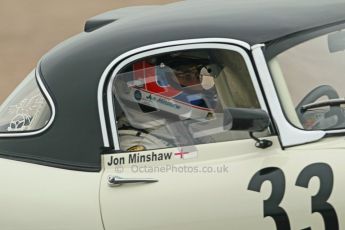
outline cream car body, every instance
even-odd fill
[[[343,100],[339,98],[324,102],[330,108],[320,116],[304,115],[310,109],[318,108],[317,100],[304,104],[302,115],[298,115],[300,108],[295,102],[296,95],[289,81],[286,64],[279,55],[295,47],[321,37],[333,41],[330,35],[334,32],[342,38],[345,4],[339,0],[307,3],[266,1],[264,5],[254,2],[188,1],[161,6],[133,7],[110,12],[88,20],[85,26],[85,32],[59,45],[42,58],[36,69],[0,108],[0,182],[0,229],[57,229],[61,230],[90,229],[148,229],[276,229],[280,230],[301,229],[317,229],[336,230],[345,228],[344,176],[345,170],[343,166],[345,143],[344,137],[345,127],[340,123]],[[120,136],[118,113],[126,108],[114,90],[117,81],[125,68],[140,60],[161,55],[205,50],[230,54],[237,58],[236,62],[229,59],[225,63],[233,64],[233,68],[240,66],[242,75],[229,71],[219,71],[223,77],[247,78],[246,85],[251,85],[249,95],[254,95],[255,106],[248,106],[239,112],[245,119],[234,115],[229,127],[246,134],[248,138],[227,136],[227,140],[198,143],[192,146],[147,147],[134,144],[125,148]],[[217,91],[224,105],[232,83]],[[332,46],[322,40],[322,44],[330,49],[329,53],[345,50],[345,46]],[[323,118],[328,118],[328,112],[335,116],[337,125],[320,122]],[[256,138],[256,132],[249,138],[248,131],[263,131],[258,126],[267,128]],[[298,52],[286,60],[299,60]],[[319,69],[335,70],[328,65]],[[319,54],[311,52],[312,60]],[[156,135],[151,144],[162,136]],[[183,137],[188,135],[184,132],[177,134]],[[143,94],[139,95],[135,100],[140,101]]]

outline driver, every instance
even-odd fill
[[[202,58],[193,58],[176,55],[168,55],[161,57],[138,61],[131,66],[131,70],[117,76],[114,86],[114,93],[119,104],[116,108],[121,107],[122,111],[117,111],[118,117],[117,122],[119,138],[121,150],[126,151],[142,151],[150,149],[164,148],[185,145],[195,144],[188,131],[185,124],[194,120],[208,120],[212,118],[216,108],[215,90],[210,80],[204,84],[203,78],[210,75],[207,70],[207,65],[209,61]]]

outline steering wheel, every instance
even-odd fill
[[[305,111],[301,108],[305,105],[312,103],[316,101],[320,98],[324,96],[326,96],[330,99],[338,99],[339,97],[338,93],[337,92],[332,86],[328,85],[323,85],[314,89],[305,96],[297,106],[296,109],[297,114],[300,121],[302,121]],[[336,127],[341,124],[345,122],[345,117],[340,106],[331,106],[330,111],[325,114],[326,119],[328,117],[337,116],[338,119],[337,124],[328,128]]]

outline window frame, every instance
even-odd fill
[[[116,151],[120,151],[120,147],[116,125],[115,110],[112,92],[112,85],[118,73],[127,65],[138,60],[149,56],[158,55],[164,53],[186,50],[205,49],[219,49],[233,51],[239,53],[244,60],[247,68],[257,97],[260,105],[260,108],[268,112],[267,106],[257,78],[256,73],[249,54],[246,52],[250,50],[247,45],[243,46],[243,42],[234,42],[230,39],[225,42],[224,39],[210,39],[209,41],[206,39],[201,39],[202,41],[198,42],[194,40],[189,40],[177,41],[176,45],[171,44],[167,46],[166,43],[156,44],[155,48],[145,47],[140,51],[134,53],[129,51],[126,56],[116,62],[111,66],[115,67],[111,74],[111,77],[107,83],[107,85],[104,89],[106,90],[106,102],[101,102],[106,104],[107,109],[106,112],[109,119],[109,124],[110,128],[105,130],[103,126],[103,131],[107,134],[103,136],[105,145],[110,147],[110,140],[112,143],[113,149]],[[99,88],[103,89],[102,84],[102,80]],[[105,114],[101,113],[101,117]]]

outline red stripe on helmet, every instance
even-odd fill
[[[162,86],[158,85],[157,81],[157,77],[156,66],[151,64],[144,60],[145,61],[140,61],[133,64],[133,71],[134,79],[143,81],[144,85],[144,89],[150,93],[155,94],[162,95],[166,97],[174,97],[181,93],[181,91],[174,88],[169,85],[167,86]]]

